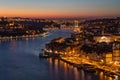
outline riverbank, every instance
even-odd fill
[[[75,56],[71,57],[63,57],[57,58],[68,64],[72,65],[78,69],[84,69],[85,68],[84,64],[87,64],[95,67],[94,68],[93,70],[99,71],[97,70],[102,71],[103,71],[103,73],[108,75],[109,76],[114,77],[112,78],[120,77],[120,73],[115,70],[111,69],[111,67],[103,65],[100,65],[98,62],[87,59],[78,57],[78,56],[73,57]],[[88,67],[88,71],[92,72],[91,71],[91,69],[90,71]]]
[[[80,75],[82,74],[78,72],[76,76],[76,70],[72,69],[71,70],[71,66],[66,66],[61,60],[60,63],[56,60],[50,59],[39,59],[38,54],[40,51],[39,50],[44,48],[44,45],[50,41],[51,40],[55,38],[62,37],[69,37],[69,34],[74,31],[59,30],[55,30],[57,31],[49,31],[48,30],[49,34],[45,36],[47,37],[37,37],[34,39],[32,39],[32,38],[26,41],[26,39],[11,40],[0,42],[0,72],[1,70],[0,76],[0,80],[61,80],[88,80],[86,79],[81,79],[81,77],[77,78],[77,75]],[[90,74],[86,75],[84,76],[86,77]],[[90,76],[93,77],[94,75]],[[67,70],[69,71],[64,71]],[[91,80],[93,79],[88,79]],[[99,78],[98,76],[97,78]]]
[[[29,38],[42,37],[43,37],[49,34],[49,32],[46,32],[42,33],[33,35],[29,35],[17,36],[12,36],[0,37],[0,39],[1,41],[8,40],[16,39]]]
[[[59,57],[57,56],[58,57],[52,56],[50,56],[46,54],[47,56],[47,58],[55,58],[60,60],[75,67],[79,70],[79,69],[83,69],[85,71],[89,72],[93,72],[100,71],[104,73],[104,75],[108,75],[107,76],[117,79],[115,78],[120,77],[120,73],[115,70],[117,69],[112,69],[112,68],[106,65],[101,64],[101,63],[90,59],[85,57],[80,56],[82,57],[79,56],[81,55],[68,56],[64,56],[60,55]],[[46,50],[48,54],[53,54],[49,52],[52,52],[50,51],[45,49],[45,52]],[[41,57],[44,58],[44,56]],[[40,55],[39,57],[41,58]],[[115,65],[114,67],[116,67]],[[46,56],[45,57],[46,59]]]

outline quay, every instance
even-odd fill
[[[49,34],[49,32],[46,32],[42,33],[33,35],[29,35],[17,36],[11,36],[7,37],[9,36],[4,37],[0,37],[1,42],[2,41],[9,40],[16,39],[29,38],[42,37],[43,37]]]
[[[107,75],[111,76],[115,78],[118,77],[120,78],[120,64],[119,60],[120,56],[119,51],[120,53],[120,40],[119,36],[111,34],[108,35],[104,33],[104,29],[102,29],[101,33],[99,35],[93,34],[90,31],[90,36],[85,35],[86,30],[80,28],[78,32],[77,30],[77,33],[72,33],[70,37],[68,38],[61,38],[61,37],[51,40],[51,42],[46,44],[45,43],[45,47],[44,51],[45,53],[52,54],[51,58],[53,58],[54,55],[59,54],[59,57],[56,58],[59,59],[66,63],[67,63],[76,67],[78,68],[76,69],[82,69],[86,72],[93,72],[98,71],[102,72],[106,75]],[[75,28],[76,30],[78,29],[76,28]]]
[[[120,77],[120,73],[118,72],[115,71],[117,70],[111,70],[111,68],[107,66],[99,65],[100,64],[94,61],[91,61],[84,58],[85,59],[81,58],[75,57],[68,58],[70,57],[60,57],[59,59],[66,63],[67,63],[74,66],[75,67],[77,67],[77,69],[85,69],[85,71],[92,72],[94,72],[96,70],[103,71],[106,75],[106,73],[109,74],[109,75],[114,77],[115,79],[116,76]],[[85,66],[85,63],[87,65],[94,66],[92,70],[88,67],[90,66]],[[78,61],[75,60],[78,59]],[[87,71],[86,69],[87,67]],[[92,62],[92,63],[91,64],[91,62]]]
[[[80,57],[77,55],[70,57],[71,56],[66,56],[58,55],[60,56],[56,55],[58,56],[54,55],[48,55],[48,54],[52,54],[47,52],[48,53],[44,55],[43,56],[44,52],[43,54],[41,52],[39,55],[40,58],[55,58],[60,60],[75,67],[79,70],[80,69],[82,69],[86,72],[92,72],[90,73],[97,71],[97,70],[101,71],[105,74],[110,76],[114,78],[119,77],[120,77],[120,73],[118,72],[115,71],[117,70],[112,70],[109,66],[101,65],[96,61],[90,60],[89,59]]]

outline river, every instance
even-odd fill
[[[42,37],[30,39],[25,38],[27,39],[12,40],[6,41],[0,41],[0,80],[115,80],[110,77],[105,76],[104,77],[103,72],[91,73],[87,73],[82,70],[76,70],[78,69],[74,67],[63,62],[59,60],[50,58],[51,59],[40,59],[38,56],[40,52],[41,49],[45,47],[45,44],[49,42],[51,40],[55,38],[62,37],[70,37],[70,33],[74,32],[73,31],[67,30],[57,30],[53,31],[50,31],[49,35],[45,37]]]

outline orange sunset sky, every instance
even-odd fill
[[[14,16],[25,17],[40,17],[45,18],[52,17],[50,18],[57,17],[67,17],[65,18],[70,17],[109,17],[120,16],[120,9],[119,11],[120,4],[119,6],[120,0],[88,0],[90,1],[86,0],[0,0],[0,16],[6,16],[10,17]]]

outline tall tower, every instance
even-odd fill
[[[82,27],[79,27],[78,22],[79,24],[78,20],[73,21],[75,22],[74,31],[79,33],[81,29],[80,28]]]
[[[75,20],[75,28],[78,28],[78,20]]]

